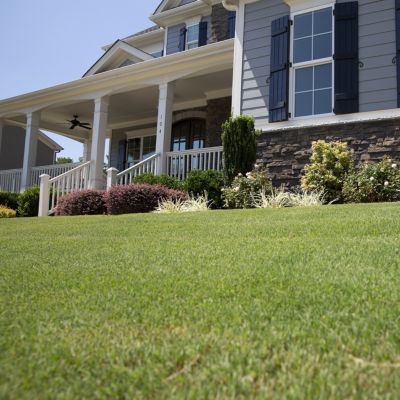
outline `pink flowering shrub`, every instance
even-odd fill
[[[82,191],[64,195],[59,201],[56,208],[55,213],[58,216],[66,216],[89,215],[95,215],[104,214],[106,210],[105,208],[104,197],[105,192],[98,190],[86,190]]]
[[[110,189],[105,195],[105,202],[108,214],[115,214],[144,213],[154,211],[162,201],[170,201],[187,200],[188,196],[186,192],[170,189],[162,185],[138,184],[133,184],[125,186],[116,186]]]

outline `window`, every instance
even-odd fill
[[[293,19],[293,47],[292,62],[293,68],[292,83],[294,102],[294,117],[302,117],[316,115],[331,114],[333,107],[333,14],[332,7],[329,7],[305,13],[295,15]]]
[[[199,24],[195,24],[197,25],[192,25],[187,27],[186,36],[186,49],[190,49],[197,48],[199,44]]]
[[[147,136],[145,137],[141,137],[135,138],[128,140],[127,150],[127,154],[126,161],[127,159],[128,168],[149,157],[155,153],[156,149],[156,136]]]

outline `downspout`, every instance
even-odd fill
[[[237,116],[241,115],[242,101],[242,85],[243,63],[243,47],[244,25],[244,5],[238,0],[223,0],[223,6],[229,11],[236,11],[236,19],[234,45],[233,79],[232,86],[232,115]]]

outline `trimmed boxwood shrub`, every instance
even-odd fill
[[[56,208],[55,213],[58,216],[66,216],[89,215],[100,215],[106,212],[104,196],[105,196],[105,192],[100,190],[86,190],[77,192],[66,195],[61,198],[60,199]]]
[[[24,192],[19,195],[17,212],[19,216],[24,217],[37,217],[38,215],[39,203],[40,189],[37,185],[33,187],[29,188]]]
[[[0,192],[0,205],[6,206],[7,207],[13,210],[17,210],[18,206],[18,201],[19,195],[18,193],[4,192]]]
[[[154,211],[160,202],[166,200],[176,201],[177,200],[187,200],[189,196],[185,192],[167,188],[166,186],[161,185],[139,184],[131,184],[133,185],[121,186],[115,186],[108,191],[105,195],[105,202],[108,213],[116,215],[120,214],[143,213]]]
[[[133,183],[140,184],[163,185],[171,189],[180,190],[184,190],[184,185],[181,181],[176,178],[167,175],[163,175],[157,176],[151,173],[147,173],[136,177]]]
[[[204,196],[206,192],[208,199],[211,203],[211,208],[222,208],[223,204],[222,195],[222,190],[224,186],[224,173],[212,170],[204,171],[196,171],[196,170],[189,173],[185,183],[186,189],[190,195],[199,196]]]

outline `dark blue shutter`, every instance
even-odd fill
[[[227,39],[230,39],[235,37],[235,28],[236,16],[236,12],[234,11],[229,11],[228,16],[228,24]]]
[[[271,22],[271,63],[269,97],[269,122],[287,121],[289,117],[288,105],[289,93],[289,73],[290,63],[289,59],[290,55],[290,21],[289,16],[285,16]]]
[[[337,3],[334,10],[335,20],[335,48],[334,52],[335,70],[335,99],[334,110],[335,114],[339,114],[354,113],[359,111],[359,44],[358,11],[358,2],[349,2],[345,3]]]
[[[120,171],[122,171],[126,169],[126,152],[127,144],[126,140],[120,140],[118,144],[118,158],[117,169]]]
[[[199,23],[199,39],[198,43],[199,47],[206,45],[208,40],[208,25],[207,21],[203,21]]]
[[[396,11],[396,55],[397,77],[397,106],[400,107],[400,0],[396,0],[396,5],[395,3]]]
[[[184,27],[180,29],[179,44],[179,46],[178,47],[180,52],[185,50],[186,46],[186,35],[187,31],[186,27]]]

